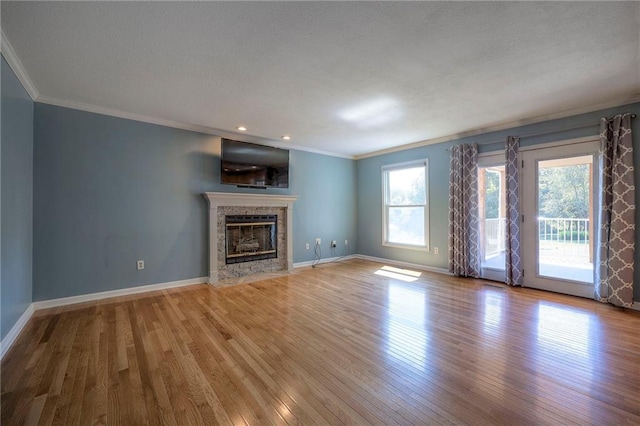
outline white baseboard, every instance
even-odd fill
[[[32,302],[25,311],[0,343],[0,360],[2,360],[13,344],[35,311],[34,307]]]
[[[166,289],[204,283],[208,283],[209,277],[200,277],[197,278],[140,286],[129,288],[88,294],[48,300],[33,302],[34,310],[38,310],[97,300],[115,297],[135,294]]]
[[[23,314],[5,337],[0,343],[0,361],[9,350],[24,327],[35,311],[43,309],[69,305],[79,303],[98,300],[115,297],[173,288],[205,283],[209,281],[208,277],[201,277],[191,279],[148,285],[110,291],[68,297],[34,302],[30,304]]]
[[[382,258],[375,257],[366,255],[357,254],[352,257],[378,262],[390,264],[396,266],[409,267],[415,269],[438,273],[452,276],[453,274],[448,271],[447,269],[434,267],[418,264],[400,261]]]
[[[5,356],[35,311],[48,308],[63,306],[79,303],[147,292],[205,283],[209,281],[209,277],[201,277],[191,279],[155,284],[103,292],[68,297],[35,302],[31,303],[25,311],[0,343],[0,361]],[[444,269],[412,263],[393,260],[358,254],[353,255],[349,255],[343,258],[339,257],[328,258],[320,260],[320,264],[357,258],[382,263],[386,263],[397,266],[409,267],[420,270],[424,270],[448,275],[452,275],[448,270]],[[295,263],[293,268],[311,266],[316,262],[312,261]],[[634,302],[631,309],[640,311],[640,302]]]
[[[356,258],[373,261],[381,263],[387,263],[396,266],[410,267],[415,269],[422,270],[439,273],[451,276],[454,276],[447,269],[428,266],[412,263],[381,258],[365,255],[360,254],[356,254],[348,257],[349,258]],[[635,301],[630,309],[640,311],[640,301]],[[304,263],[295,264],[294,267],[307,266],[314,262],[302,262]]]
[[[359,255],[348,255],[343,257],[341,256],[329,258],[322,259],[317,263],[320,264],[329,263],[331,262],[348,260],[356,257]],[[294,263],[293,266],[294,268],[298,268],[311,266],[316,263],[315,259],[314,261],[309,261]]]
[[[390,264],[396,266],[409,267],[415,269],[439,273],[447,275],[453,275],[447,269],[434,267],[412,263],[388,259],[359,254],[352,254],[354,255],[349,255],[343,258],[339,257],[335,257],[323,259],[320,260],[319,264],[333,262],[337,260],[341,261],[351,259],[361,259]],[[316,261],[308,261],[304,262],[294,263],[294,268],[306,267],[314,265]]]

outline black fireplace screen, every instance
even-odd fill
[[[273,258],[277,258],[277,215],[229,215],[225,217],[226,239],[226,264],[231,264]]]

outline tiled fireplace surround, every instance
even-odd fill
[[[224,279],[244,276],[259,273],[281,271],[285,270],[289,271],[293,270],[293,235],[292,231],[293,213],[293,203],[297,200],[296,196],[208,192],[203,194],[209,203],[209,283],[213,284]],[[253,261],[226,265],[225,260],[225,215],[277,215],[277,258]]]

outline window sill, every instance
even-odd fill
[[[421,246],[404,244],[396,243],[384,242],[383,240],[382,245],[382,246],[396,248],[413,250],[420,251],[429,252],[429,247],[427,246]]]

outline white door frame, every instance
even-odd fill
[[[525,150],[521,150],[521,177],[520,192],[522,221],[521,252],[523,263],[523,284],[524,286],[589,298],[594,298],[594,285],[572,280],[539,276],[538,268],[539,239],[537,234],[538,198],[537,194],[538,182],[538,161],[574,157],[584,155],[594,155],[592,179],[595,179],[592,186],[593,208],[592,218],[596,219],[597,205],[596,200],[599,169],[597,158],[599,147],[599,141],[597,137],[588,137],[575,142],[567,141],[551,145],[547,144],[539,147],[531,147]],[[590,244],[595,244],[594,235],[590,235]],[[597,225],[593,223],[594,234],[598,231]]]

